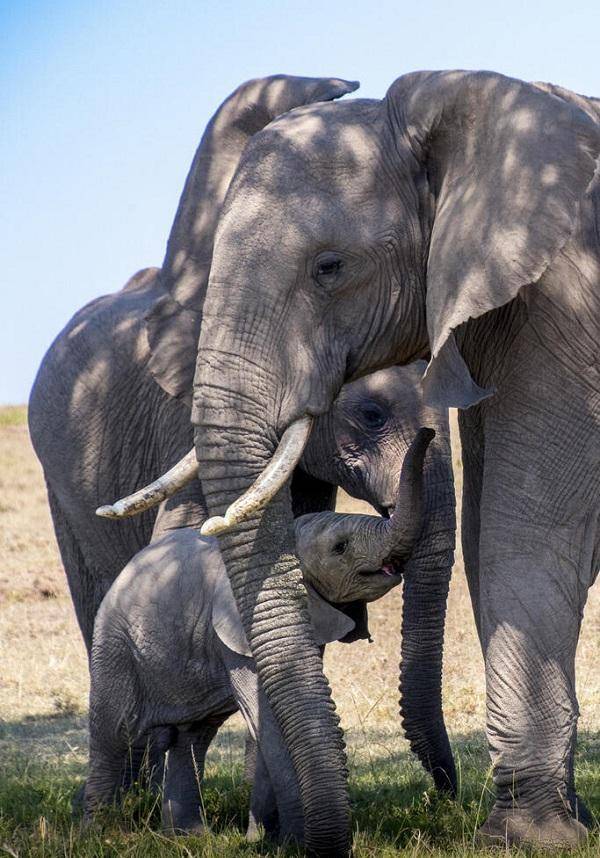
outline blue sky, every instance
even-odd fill
[[[228,0],[144,0],[0,0],[0,289],[3,303],[0,325],[0,403],[26,401],[37,367],[48,345],[75,310],[94,297],[118,289],[138,268],[161,264],[168,234],[188,166],[205,125],[217,105],[244,79],[276,73],[337,76],[361,80],[361,95],[378,98],[398,75],[420,68],[488,68],[529,80],[550,80],[587,94],[600,95],[600,2],[450,2],[376,2]]]

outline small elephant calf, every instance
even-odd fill
[[[174,831],[196,831],[202,827],[199,792],[206,752],[220,725],[239,708],[258,747],[253,802],[253,819],[272,833],[303,842],[303,818],[299,791],[291,760],[259,682],[216,539],[200,537],[193,528],[177,530],[139,552],[124,569],[103,600],[96,618],[91,656],[90,729],[90,762],[84,797],[85,816],[89,820],[98,806],[113,801],[121,785],[123,762],[130,747],[146,735],[160,735],[168,752],[163,794],[163,825]],[[394,515],[387,521],[375,516],[323,513],[302,516],[295,521],[298,552],[304,573],[315,640],[321,645],[350,636],[356,623],[332,604],[376,600],[400,582],[402,562],[409,557],[421,527],[422,464],[433,431],[420,430],[404,462]]]

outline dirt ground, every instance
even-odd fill
[[[83,762],[86,750],[85,716],[88,688],[86,656],[73,613],[51,525],[41,470],[32,450],[24,420],[24,409],[0,409],[0,598],[0,754]],[[338,644],[327,647],[326,668],[347,736],[351,764],[407,750],[400,733],[397,712],[397,658],[402,595],[399,588],[371,607],[371,627],[375,643],[359,642],[350,646]],[[480,744],[484,725],[484,685],[482,664],[459,550],[449,601],[444,680],[444,708],[451,737],[464,742],[471,737]],[[577,661],[578,691],[581,709],[580,731],[600,731],[600,672],[598,642],[600,638],[600,587],[594,588],[588,601]],[[232,737],[236,737],[240,725],[233,720],[215,752],[220,755],[240,752]],[[460,487],[461,462],[455,445],[455,472]],[[340,504],[346,509],[358,509],[361,505],[342,497]]]

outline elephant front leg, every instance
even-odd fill
[[[478,835],[485,843],[530,843],[556,847],[577,845],[586,839],[586,828],[573,817],[571,808],[575,800],[573,767],[578,711],[575,689],[574,661],[586,588],[580,582],[576,561],[581,553],[573,552],[565,533],[544,534],[517,520],[514,511],[503,506],[505,518],[494,515],[482,516],[480,587],[480,627],[486,667],[487,705],[487,729],[497,790],[496,803]]]
[[[264,759],[258,747],[252,738],[248,736],[247,743],[247,759],[248,757],[248,745],[252,742],[254,763],[252,774],[252,789],[249,816],[249,821],[246,835],[247,841],[254,842],[260,840],[263,831],[270,840],[277,841],[279,837],[279,817],[277,807],[277,801]]]

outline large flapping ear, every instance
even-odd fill
[[[161,277],[165,294],[147,316],[147,329],[151,352],[150,371],[165,391],[190,403],[201,317],[201,308],[207,285],[212,257],[214,236],[221,208],[231,181],[248,141],[276,117],[297,107],[319,101],[333,100],[357,89],[358,83],[332,78],[309,78],[278,75],[243,83],[219,108],[208,124],[194,157],[181,197],[169,239]]]
[[[427,320],[432,360],[425,375],[424,388],[427,403],[466,408],[493,392],[475,386],[451,333],[463,324],[511,301],[523,286],[537,282],[574,230],[581,201],[593,177],[600,148],[600,127],[576,105],[533,85],[488,72],[421,72],[401,77],[386,95],[397,133],[404,135],[426,174],[435,203],[427,270]]]
[[[228,577],[224,570],[216,585],[213,596],[212,621],[217,636],[229,649],[239,654],[250,657],[251,651],[242,626],[241,620]],[[339,640],[350,634],[355,626],[354,621],[341,611],[335,608],[325,600],[309,585],[307,589],[308,593],[308,607],[316,643],[320,645]]]

